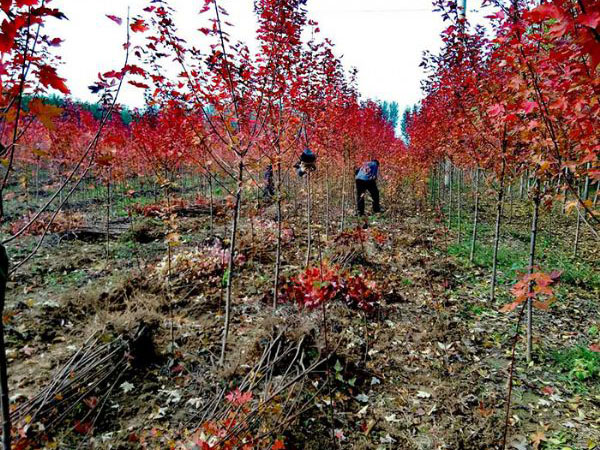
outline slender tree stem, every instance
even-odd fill
[[[4,310],[6,293],[6,287],[8,279],[9,262],[5,246],[0,243],[0,362],[0,399],[2,415],[3,443],[3,450],[11,450],[11,425],[9,401],[9,394],[5,344],[3,323],[2,319]]]
[[[106,257],[107,265],[110,258],[110,228],[111,206],[111,168],[108,168],[107,173],[107,199],[106,218],[107,222],[106,223]]]
[[[234,263],[238,225],[242,198],[243,174],[243,170],[244,166],[242,157],[240,156],[238,171],[237,190],[236,192],[232,223],[230,246],[230,252],[227,273],[226,298],[225,311],[224,328],[220,359],[220,365],[224,364],[226,353],[230,324],[231,305],[234,273]]]
[[[540,193],[540,180],[536,177],[534,197],[533,201],[534,203],[533,213],[530,238],[530,250],[528,272],[530,275],[533,273],[535,260],[536,243],[538,230],[538,223],[540,200],[541,200]],[[527,348],[526,353],[527,361],[530,362],[532,358],[532,334],[533,306],[531,296],[527,301]],[[530,284],[530,290],[534,287]]]
[[[469,260],[472,264],[474,260],[475,248],[476,242],[478,229],[479,207],[479,202],[480,198],[479,193],[479,178],[480,170],[478,167],[475,172],[475,200],[474,213],[472,235],[470,253]]]
[[[307,206],[307,218],[306,216],[307,224],[307,247],[305,263],[305,267],[309,266],[312,248],[312,214],[311,181],[311,172],[309,169],[306,174]]]
[[[503,158],[502,163],[502,169],[500,179],[500,184],[498,193],[497,204],[495,228],[493,251],[493,263],[490,296],[490,301],[495,301],[495,292],[497,281],[497,267],[499,243],[501,221],[504,192],[505,170],[506,166],[506,162]]]
[[[516,348],[518,341],[519,331],[526,305],[525,302],[522,307],[521,307],[513,340],[511,354],[511,360],[509,373],[508,388],[507,398],[506,402],[505,423],[504,427],[502,449],[506,449],[506,444],[508,432],[512,395],[514,372],[516,361]]]
[[[579,205],[577,205],[577,219],[575,237],[573,249],[573,258],[577,258],[580,236],[580,231],[582,219],[585,220],[585,216],[587,212],[586,210],[580,211]],[[587,201],[589,194],[589,189],[590,179],[589,175],[586,175],[584,186],[583,195],[583,202]],[[590,166],[588,162],[588,170]]]
[[[458,229],[457,242],[459,246],[461,243],[462,227],[461,218],[461,210],[462,206],[461,204],[462,200],[461,196],[462,186],[462,170],[458,170],[458,188],[457,213]]]
[[[277,188],[276,192],[277,200],[277,241],[276,256],[274,280],[273,297],[273,308],[277,308],[279,284],[281,260],[282,242],[282,194],[281,161],[278,159],[277,166]]]

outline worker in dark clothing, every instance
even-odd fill
[[[374,159],[365,163],[355,171],[355,179],[357,191],[357,207],[359,216],[364,216],[365,212],[365,197],[367,190],[371,196],[373,203],[373,212],[377,213],[381,212],[379,193],[377,185],[377,180],[379,169],[379,160]]]
[[[316,170],[316,155],[309,148],[305,148],[303,152],[300,156],[299,160],[294,166],[299,177],[303,177],[307,172],[311,172]]]
[[[275,194],[275,188],[273,178],[273,167],[270,163],[266,169],[264,175],[264,179],[263,196],[267,199],[271,199]]]

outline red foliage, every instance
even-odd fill
[[[437,0],[436,4],[447,20],[453,23],[442,34],[445,45],[439,56],[427,55],[422,64],[431,73],[425,85],[426,97],[409,120],[410,150],[413,162],[412,167],[426,170],[434,164],[447,158],[461,168],[483,168],[510,179],[526,171],[543,180],[556,180],[560,175],[562,183],[551,183],[562,189],[575,178],[589,176],[594,180],[600,179],[600,173],[592,168],[597,165],[600,152],[596,132],[600,127],[600,104],[596,101],[600,82],[600,35],[598,29],[600,18],[600,3],[563,0],[543,3],[531,0],[520,1],[506,14],[502,11],[488,17],[493,32],[491,37],[480,28],[473,28],[456,14],[455,1]]]
[[[363,274],[360,274],[352,276],[347,276],[344,280],[342,294],[347,304],[351,307],[360,309],[367,312],[372,311],[380,298],[380,295],[374,282],[370,280]]]
[[[356,243],[362,243],[366,242],[368,238],[368,232],[361,227],[356,227],[354,229],[340,233],[334,237],[334,244],[342,246],[349,246]]]
[[[106,15],[107,19],[108,18],[119,25],[123,24],[122,23],[122,19],[116,16],[112,15]]]
[[[39,68],[39,79],[42,84],[46,87],[51,87],[57,90],[66,95],[68,95],[70,92],[65,83],[65,79],[61,78],[58,76],[55,68],[48,65],[44,65]]]
[[[324,264],[322,268],[312,266],[291,279],[282,281],[282,297],[283,301],[293,302],[302,307],[314,309],[336,298],[344,300],[349,307],[360,309],[367,312],[372,311],[380,297],[375,283],[368,278],[368,274],[351,275],[347,272],[340,273],[339,269]]]
[[[504,312],[508,312],[512,311],[525,301],[531,299],[533,306],[540,309],[547,310],[555,300],[554,293],[552,287],[558,280],[561,274],[560,272],[553,272],[549,274],[540,272],[535,272],[530,274],[526,274],[513,286],[512,291],[516,301],[504,306],[500,311]]]
[[[317,267],[308,268],[297,276],[282,284],[282,297],[286,300],[307,308],[312,309],[316,308],[336,297],[340,293],[341,289],[340,277],[335,270],[326,266],[322,270]]]
[[[73,429],[78,433],[85,435],[91,432],[93,428],[92,423],[90,422],[84,422],[76,421],[74,426]]]
[[[144,32],[148,30],[149,28],[142,19],[135,19],[133,23],[129,26],[133,32]]]
[[[234,389],[236,390],[230,392],[226,396],[227,401],[236,406],[240,406],[244,405],[252,400],[252,392],[250,391],[245,392],[241,392],[239,388]]]

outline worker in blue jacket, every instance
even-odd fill
[[[377,185],[377,180],[379,169],[379,161],[375,159],[366,162],[359,168],[355,169],[355,180],[357,192],[357,207],[359,216],[364,216],[365,212],[365,197],[367,191],[371,196],[373,204],[373,212],[377,213],[381,212],[379,191]]]

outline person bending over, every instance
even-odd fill
[[[359,168],[355,169],[355,178],[357,193],[357,207],[359,216],[364,216],[365,212],[365,197],[367,191],[371,196],[373,204],[373,212],[377,213],[381,212],[379,192],[377,185],[377,180],[379,168],[379,161],[375,159],[366,162]]]
[[[302,178],[306,173],[311,172],[316,170],[316,160],[317,158],[314,152],[307,147],[306,147],[301,154],[298,162],[293,166],[296,170],[298,176]]]

